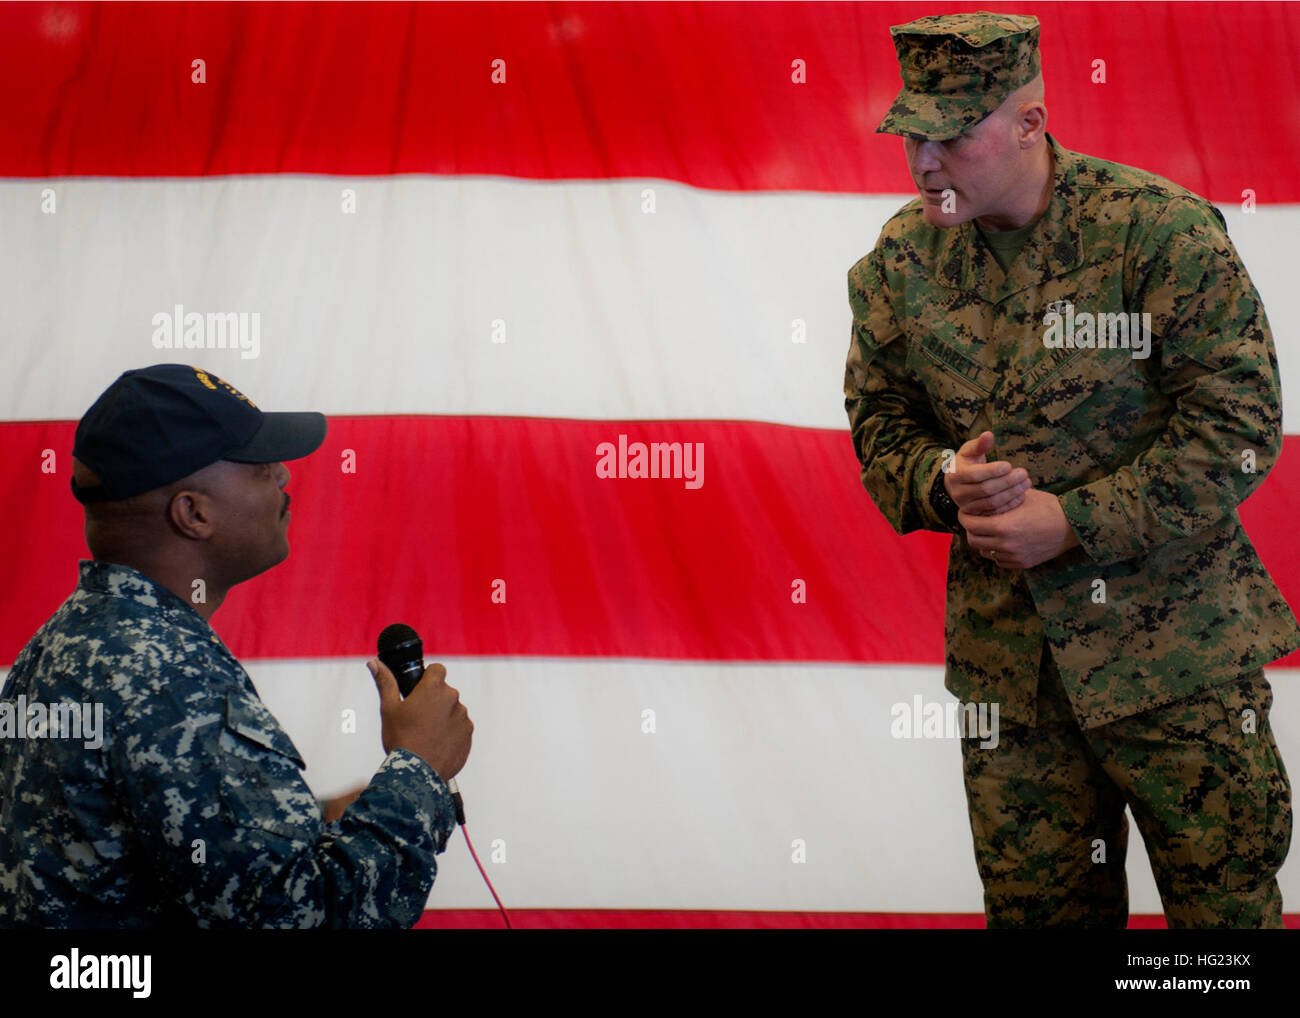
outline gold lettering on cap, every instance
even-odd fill
[[[245,402],[251,407],[257,408],[255,403],[229,383],[218,377],[214,376],[210,377],[203,369],[190,365],[195,369],[197,379],[208,389],[216,390],[219,385],[236,398]],[[217,384],[214,384],[212,377]]]

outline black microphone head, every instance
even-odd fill
[[[403,623],[394,623],[384,628],[378,638],[378,651],[381,655],[402,645],[413,641],[420,642],[419,634],[410,626]]]
[[[395,676],[403,697],[408,696],[424,673],[422,642],[418,634],[411,626],[401,623],[394,623],[384,629],[378,637],[378,658]]]

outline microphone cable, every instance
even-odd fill
[[[507,930],[513,929],[508,912],[504,907],[476,853],[469,836],[465,821],[463,801],[454,777],[448,783],[448,787],[451,792],[456,814],[456,819],[474,861],[501,913]]]

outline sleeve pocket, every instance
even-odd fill
[[[303,761],[291,740],[265,708],[231,693],[227,699],[224,727],[220,739],[222,771],[218,787],[222,814],[235,827],[263,830],[296,840],[310,839],[314,828],[320,821],[319,805],[302,778]]]

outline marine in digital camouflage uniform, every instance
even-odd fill
[[[920,195],[888,220],[874,249],[848,272],[853,324],[843,392],[864,487],[897,533],[923,529],[952,533],[945,631],[947,688],[965,702],[999,703],[1002,729],[996,749],[962,740],[967,799],[989,926],[1126,925],[1126,802],[1142,831],[1170,926],[1283,926],[1276,875],[1291,843],[1290,786],[1268,722],[1272,694],[1261,667],[1300,646],[1300,628],[1241,526],[1236,507],[1260,485],[1282,449],[1277,361],[1264,309],[1213,204],[1148,172],[1067,151],[1037,122],[1019,119],[1024,97],[1041,85],[1036,18],[983,13],[926,18],[892,29],[905,86],[878,130],[903,135]],[[1014,219],[968,207],[960,174],[963,146],[999,144],[1019,138],[1010,160],[1043,145],[1050,169],[1036,215]],[[955,450],[991,431],[997,459],[1029,474],[1030,491],[996,513],[958,513],[944,480]],[[1083,315],[1096,315],[1149,315],[1150,347],[1089,348]],[[1060,552],[1019,569],[1006,552],[1047,514],[1060,520]],[[1071,323],[1079,346],[1054,345]]]
[[[21,651],[0,695],[0,704],[103,704],[102,746],[75,738],[0,738],[0,926],[87,927],[410,927],[421,915],[456,814],[447,785],[429,763],[408,749],[395,749],[342,819],[324,825],[320,806],[301,776],[302,757],[261,700],[245,671],[193,605],[136,568],[99,560],[81,562],[77,589]],[[272,464],[310,454],[325,437],[325,420],[320,414],[264,414],[216,376],[180,365],[164,365],[124,374],[79,424],[74,455],[103,474],[102,488],[72,488],[85,502],[121,500],[219,459]],[[269,500],[269,526],[262,532],[249,523],[245,557],[274,552],[287,524],[273,518],[287,498],[273,475],[257,496]],[[155,418],[170,440],[151,443],[142,417]]]

